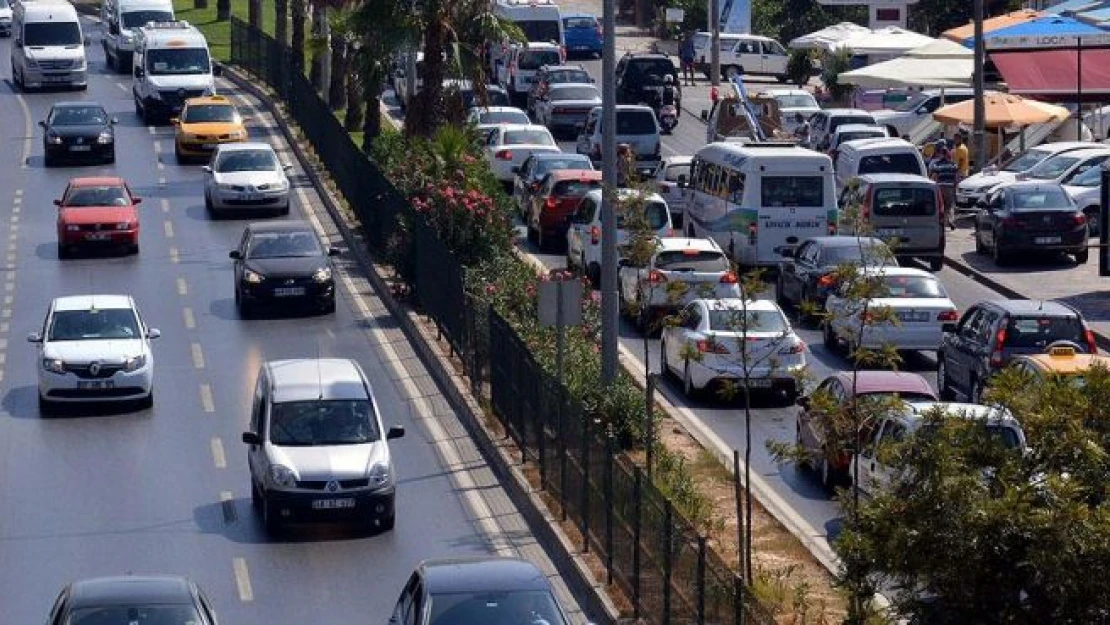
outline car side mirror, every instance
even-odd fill
[[[115,125],[119,123],[119,119],[116,117],[112,117],[109,121],[109,122],[111,125]]]
[[[156,328],[150,328],[147,332],[147,338],[151,339],[155,339],[160,338],[161,334],[160,330]]]
[[[142,203],[143,202],[143,198],[139,197],[133,197],[132,200],[133,205],[138,205]]]
[[[709,111],[705,109],[701,110],[699,115],[701,120],[704,122],[708,122],[709,112]]]
[[[212,67],[212,72],[211,72],[213,76],[218,77],[222,76],[223,68],[221,64],[215,63]]]
[[[394,425],[389,428],[386,437],[387,440],[390,440],[403,437],[405,434],[405,430],[403,426],[398,425]]]
[[[141,67],[135,67],[133,70],[133,76],[136,78],[142,78],[144,75],[144,69]]]
[[[27,341],[33,343],[41,343],[43,339],[41,333],[37,332],[33,332],[27,335]]]
[[[61,207],[62,205],[62,200],[60,199],[54,199],[53,202],[55,206]]]
[[[44,120],[40,120],[38,123],[39,126],[45,129],[47,128],[47,125],[45,121]]]
[[[800,407],[806,410],[808,410],[812,405],[810,396],[805,395],[801,395],[796,398],[795,403]]]
[[[201,168],[203,172],[208,173],[212,173],[212,169],[210,165],[205,165]]]
[[[334,247],[331,247],[327,248],[327,256],[332,257],[340,255],[340,250]]]
[[[247,431],[242,433],[242,442],[249,445],[261,445],[261,439],[257,432],[253,432]]]
[[[234,250],[230,251],[228,256],[232,259],[239,260],[242,258],[242,253],[238,250]]]
[[[943,323],[942,326],[942,332],[946,334],[955,333],[957,328],[957,323]]]

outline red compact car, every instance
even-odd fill
[[[137,208],[142,199],[135,196],[122,178],[114,177],[86,177],[71,179],[62,198],[54,201],[59,208],[57,222],[58,258],[67,258],[73,249],[88,247],[105,247],[118,248],[130,253],[139,253],[139,218]]]
[[[547,174],[539,184],[539,188],[532,197],[526,216],[528,239],[536,242],[541,251],[547,251],[552,242],[565,241],[569,218],[573,215],[578,205],[587,193],[602,186],[602,172],[590,170],[555,170]]]

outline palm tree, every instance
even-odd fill
[[[358,39],[350,43],[351,49],[347,75],[348,116],[346,125],[348,129],[361,128],[364,132],[364,149],[369,150],[374,138],[380,134],[380,86],[386,79],[396,51],[417,38],[419,23],[407,2],[396,1],[366,0],[351,11],[347,26],[349,32],[358,34]],[[357,105],[365,101],[365,116],[361,117],[362,108]],[[361,118],[356,120],[352,113]]]
[[[289,4],[288,0],[275,0],[275,37],[276,41],[283,45],[288,45],[289,39],[288,35],[289,25]]]
[[[290,4],[291,18],[292,24],[290,45],[292,68],[295,72],[303,73],[305,65],[305,32],[306,10],[305,0],[292,0]]]
[[[346,84],[349,61],[351,54],[351,40],[353,36],[351,29],[351,17],[352,11],[350,7],[342,7],[335,9],[331,9],[328,14],[331,32],[331,65],[330,84],[326,86],[328,95],[328,102],[333,110],[344,109],[347,105],[347,97]],[[361,106],[361,102],[357,102],[356,106]]]

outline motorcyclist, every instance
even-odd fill
[[[673,75],[668,74],[663,77],[664,86],[663,87],[661,99],[661,106],[676,106],[677,98],[677,89],[674,83]]]

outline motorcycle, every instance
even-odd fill
[[[673,130],[678,124],[678,110],[676,106],[672,104],[670,105],[663,105],[656,110],[656,115],[663,134],[671,134]]]

